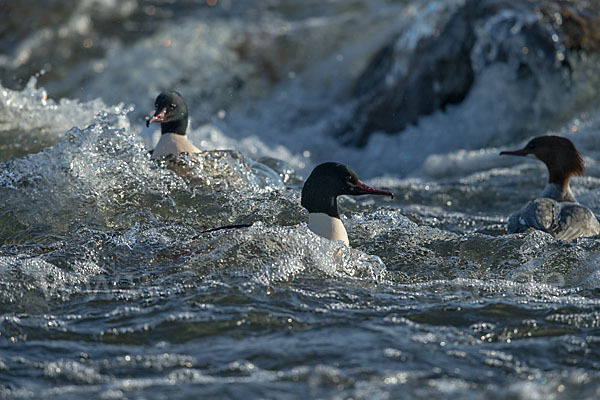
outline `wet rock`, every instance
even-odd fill
[[[562,1],[481,0],[468,0],[463,7],[458,8],[442,27],[435,29],[432,35],[421,38],[413,50],[408,52],[400,43],[403,38],[401,33],[379,50],[357,80],[353,92],[357,104],[352,121],[336,134],[343,143],[358,146],[364,146],[373,132],[379,131],[394,134],[415,123],[423,116],[461,102],[467,97],[478,78],[488,67],[499,63],[508,65],[528,101],[535,102],[545,81],[568,88],[571,70],[570,53],[574,51],[594,52],[600,49],[600,1],[594,0],[587,3]],[[522,125],[514,128],[530,131],[540,129],[538,122],[545,122],[543,116],[540,121],[523,120]]]
[[[600,0],[589,1],[586,8],[582,9],[577,9],[578,2],[572,1],[547,4],[539,10],[546,20],[550,22],[560,33],[561,38],[565,43],[567,49],[574,50],[600,51]]]

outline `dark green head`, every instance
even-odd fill
[[[342,164],[333,162],[326,162],[315,167],[303,186],[301,204],[311,213],[324,213],[332,217],[339,217],[337,206],[337,197],[340,195],[362,195],[366,194],[381,195],[388,195],[393,197],[392,193],[375,189],[364,184],[353,170]]]
[[[154,122],[161,122],[161,134],[174,133],[182,135],[186,134],[188,122],[188,112],[186,104],[182,96],[177,91],[167,91],[159,94],[155,101],[155,113],[150,119],[145,122],[147,126]]]

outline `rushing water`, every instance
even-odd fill
[[[369,398],[597,398],[600,394],[600,243],[593,237],[566,244],[542,232],[506,235],[506,216],[542,191],[547,172],[540,162],[498,156],[499,151],[523,145],[530,134],[512,130],[521,115],[518,84],[508,80],[506,66],[483,67],[466,101],[425,117],[398,135],[374,134],[364,148],[342,146],[330,133],[349,119],[356,103],[345,95],[374,52],[394,33],[402,32],[397,45],[412,49],[421,36],[430,34],[462,1],[229,1],[211,7],[191,1],[142,1],[103,1],[41,2],[30,14],[22,1],[7,1],[11,10],[0,59],[4,81],[0,96],[0,396],[22,398]],[[573,92],[558,97],[552,80],[545,81],[532,111],[558,116],[550,132],[571,138],[586,158],[586,176],[572,179],[575,197],[600,214],[600,116],[594,55],[573,69]],[[316,164],[329,159],[346,163],[371,185],[392,190],[396,198],[341,198],[340,205],[352,248],[320,238],[306,229],[307,212],[299,205],[302,181]],[[159,90],[178,89],[187,100],[192,116],[190,138],[204,154],[152,161],[146,152],[158,138],[156,128],[142,125]],[[252,227],[204,232],[219,225],[251,223]]]

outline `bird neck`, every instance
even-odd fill
[[[181,135],[185,135],[186,133],[188,122],[186,118],[181,120],[165,122],[161,122],[161,133],[164,134],[173,133]]]
[[[334,218],[338,218],[339,220],[339,215],[337,201],[337,196],[320,195],[314,194],[310,197],[310,202],[302,202],[303,206],[308,209],[309,213],[322,213]]]
[[[546,186],[542,193],[539,197],[546,198],[550,198],[555,200],[559,202],[577,202],[573,195],[571,191],[568,179],[561,184],[549,182]]]
[[[342,240],[346,246],[349,246],[349,239],[345,228],[340,218],[338,217],[333,217],[327,214],[318,212],[311,212],[309,215],[308,228],[313,232],[318,235],[333,241]]]

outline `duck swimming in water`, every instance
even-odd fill
[[[339,214],[337,204],[337,196],[342,195],[362,195],[366,194],[379,195],[390,195],[393,199],[393,194],[389,192],[371,188],[363,183],[354,171],[342,164],[333,162],[327,162],[316,166],[305,182],[302,190],[301,205],[307,209],[309,214],[308,228],[314,233],[331,240],[341,240],[349,247],[348,236]]]
[[[172,154],[177,156],[182,153],[188,153],[190,154],[202,152],[198,148],[189,141],[186,136],[186,132],[188,124],[188,112],[186,104],[182,96],[177,91],[167,91],[159,94],[155,101],[155,112],[153,116],[145,122],[147,127],[154,122],[161,122],[161,137],[154,150],[151,151],[151,158],[155,159],[159,157]]]
[[[577,202],[571,191],[569,183],[571,177],[584,175],[584,162],[581,155],[570,140],[559,136],[541,136],[533,139],[522,149],[513,151],[502,151],[500,155],[526,156],[531,155],[545,163],[549,173],[548,183],[539,198],[534,199],[509,217],[508,226],[508,233],[520,233],[532,229],[541,230],[550,234],[560,240],[571,241],[581,237],[595,236],[600,233],[600,224],[591,210]]]

